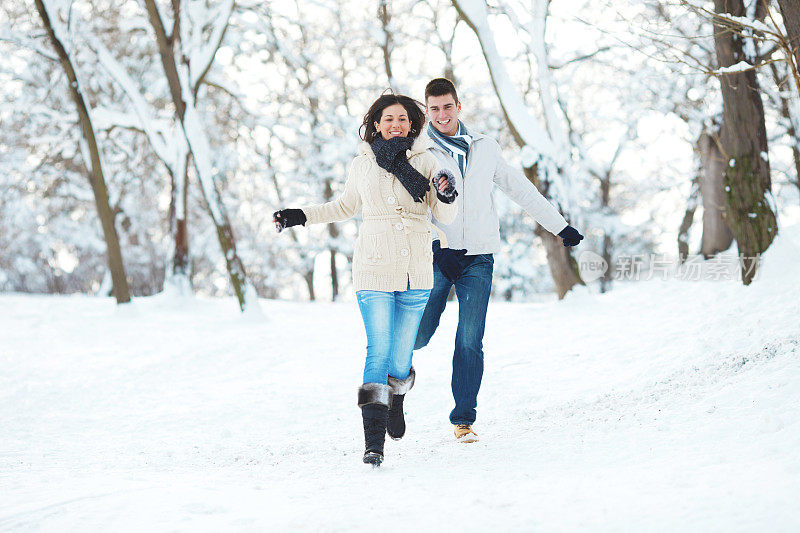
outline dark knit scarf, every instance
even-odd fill
[[[406,150],[410,149],[416,138],[406,137],[393,137],[386,141],[379,133],[371,145],[378,165],[394,175],[409,193],[416,202],[422,202],[426,192],[430,190],[429,181],[409,163],[406,154]]]

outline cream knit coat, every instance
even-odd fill
[[[349,219],[361,209],[363,218],[354,247],[353,266],[353,284],[355,290],[402,291],[408,289],[431,289],[433,285],[433,261],[431,245],[431,225],[428,214],[429,207],[438,221],[446,224],[454,220],[457,210],[456,203],[446,204],[439,201],[433,184],[421,203],[415,201],[395,176],[378,165],[370,145],[363,141],[359,147],[359,154],[348,167],[344,191],[338,199],[324,204],[302,207],[308,224],[327,223]],[[430,141],[424,136],[419,136],[406,153],[410,164],[430,181],[441,167],[434,155],[427,151]]]

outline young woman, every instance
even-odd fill
[[[358,404],[362,411],[365,440],[364,462],[377,466],[382,462],[386,432],[396,440],[404,435],[403,398],[414,382],[414,372],[411,366],[412,351],[419,324],[433,285],[430,209],[435,218],[445,224],[452,222],[456,214],[455,178],[449,171],[441,170],[436,158],[428,152],[427,136],[420,137],[425,118],[418,102],[406,96],[387,94],[377,99],[366,114],[360,130],[363,139],[357,156],[349,166],[343,193],[337,200],[300,209],[285,209],[275,212],[274,221],[279,231],[290,226],[343,221],[362,211],[363,220],[354,246],[353,267],[353,282],[367,335],[367,354],[362,386],[358,390]]]

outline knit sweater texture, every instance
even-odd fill
[[[429,208],[436,220],[446,223],[453,222],[457,212],[456,203],[446,204],[440,201],[433,185],[424,197],[424,202],[416,202],[395,176],[380,167],[369,144],[363,141],[359,147],[359,154],[348,166],[346,182],[341,196],[335,200],[324,204],[302,207],[309,224],[329,223],[349,219],[361,211],[362,219],[354,247],[353,264],[353,285],[355,290],[404,291],[408,289],[431,289],[433,285],[433,260],[431,242],[431,225],[428,213]],[[442,166],[428,150],[430,143],[426,136],[419,136],[407,153],[409,163],[430,181]]]

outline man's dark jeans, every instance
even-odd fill
[[[483,373],[483,359],[482,340],[484,335],[486,314],[491,288],[494,259],[492,254],[464,255],[459,260],[463,269],[461,276],[455,281],[456,296],[459,304],[459,317],[456,335],[451,385],[455,406],[450,415],[451,424],[473,424],[476,418],[477,397]],[[441,315],[444,310],[452,284],[434,264],[434,284],[419,327],[415,344],[415,350],[427,345],[439,324]],[[433,242],[434,251],[441,245],[437,240]]]

